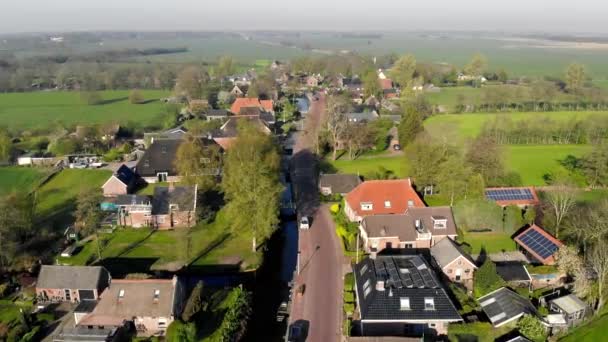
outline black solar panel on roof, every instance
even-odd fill
[[[519,189],[494,189],[485,191],[487,198],[496,201],[522,200],[534,200],[534,197],[530,189],[526,188]]]
[[[421,271],[420,272],[420,273],[425,284],[425,287],[432,288],[438,287],[428,269],[426,269]]]
[[[413,285],[413,281],[410,274],[408,273],[401,273],[400,276],[404,287],[411,288]]]
[[[520,242],[542,258],[545,259],[552,255],[556,252],[559,247],[553,242],[537,231],[533,229],[530,229],[519,237]]]

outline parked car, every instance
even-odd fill
[[[399,151],[401,150],[401,146],[399,144],[395,144],[393,147],[393,148],[395,151]]]
[[[309,220],[307,216],[303,216],[300,218],[299,227],[301,229],[310,229],[310,224]]]

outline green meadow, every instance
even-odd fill
[[[45,177],[49,174],[50,170],[43,168],[35,168],[11,166],[9,167],[0,167],[0,195],[5,195],[16,191],[28,193],[35,189]]]
[[[24,93],[12,93],[0,94],[0,125],[12,129],[18,129],[22,130],[47,128],[53,123],[61,123],[68,126],[79,124],[95,124],[113,122],[122,123],[133,122],[141,126],[151,125],[160,122],[160,117],[165,111],[165,105],[159,100],[163,97],[169,95],[169,91],[147,90],[141,90],[146,100],[144,104],[131,104],[128,100],[129,91],[124,91],[103,91],[99,93],[103,100],[101,104],[89,105],[83,101],[79,92],[56,91]]]

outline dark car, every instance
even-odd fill
[[[401,150],[401,146],[399,144],[395,144],[393,147],[393,148],[395,151],[399,151]]]
[[[308,336],[309,322],[304,320],[299,320],[289,325],[288,336],[288,342],[305,342]]]

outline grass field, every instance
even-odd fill
[[[592,147],[587,145],[536,145],[514,146],[505,146],[505,165],[508,170],[516,172],[521,176],[523,185],[532,185],[539,186],[547,184],[543,179],[543,175],[550,173],[558,169],[563,168],[558,162],[569,155],[580,157],[588,153]]]
[[[12,167],[0,167],[0,196],[8,194],[14,191],[18,191],[28,193],[32,191],[43,180],[45,176],[49,174],[50,170],[43,168],[34,168],[10,166]]]
[[[83,102],[78,92],[49,92],[15,93],[0,94],[0,125],[13,129],[25,129],[48,128],[50,124],[57,122],[67,125],[73,125],[81,123],[92,124],[111,122],[116,122],[120,123],[133,122],[143,125],[150,125],[157,122],[164,111],[164,105],[158,100],[170,92],[151,90],[141,91],[148,102],[144,104],[130,104],[128,100],[129,91],[104,91],[100,93],[105,103],[97,105],[88,105]]]
[[[75,201],[77,197],[82,190],[88,190],[99,189],[111,174],[110,170],[85,170],[67,169],[62,171],[41,187],[38,189],[36,197],[36,214],[39,219],[64,211],[68,211],[75,206]]]
[[[191,229],[177,229],[173,231],[155,231],[144,228],[140,229],[122,228],[117,230],[113,233],[100,235],[101,241],[101,259],[120,258],[127,268],[129,259],[155,259],[150,270],[170,270],[174,271],[185,265],[200,266],[221,265],[240,267],[244,269],[256,267],[260,261],[260,254],[251,251],[251,236],[247,233],[231,234],[228,220],[221,211],[214,222],[207,224],[202,223]],[[85,265],[96,259],[97,249],[97,242],[93,239],[86,242],[78,254],[68,258],[59,257],[58,261],[62,264],[77,265]]]
[[[534,112],[512,113],[485,113],[463,114],[449,114],[433,116],[424,121],[425,129],[436,139],[457,145],[461,145],[468,139],[476,137],[481,131],[485,123],[492,120],[498,116],[507,116],[514,121],[527,120],[537,117],[547,117],[554,120],[563,121],[570,120],[574,118],[578,120],[597,115],[607,116],[608,112],[589,112],[584,111],[580,112],[552,112],[542,113]]]
[[[496,88],[496,85],[486,85],[483,90],[479,88],[475,88],[466,86],[452,87],[443,87],[440,92],[427,94],[427,98],[430,103],[444,106],[448,112],[454,112],[458,103],[458,99],[460,96],[464,97],[466,104],[479,104],[484,102],[483,96],[486,91],[492,91],[492,88]],[[565,102],[569,100],[573,100],[572,96],[564,93],[560,93],[556,96],[558,101]],[[525,86],[511,85],[509,87],[514,91],[526,91],[529,87]]]
[[[516,247],[515,242],[511,238],[509,234],[492,232],[486,233],[467,233],[463,235],[462,240],[471,246],[472,250],[471,254],[479,254],[483,247],[487,253],[499,253],[503,251],[515,251]]]

